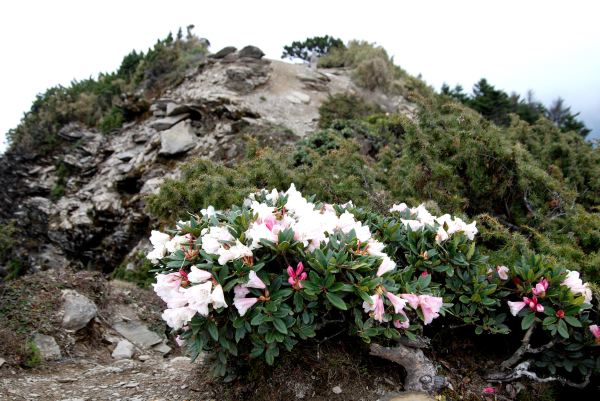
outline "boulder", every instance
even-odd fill
[[[116,347],[112,353],[112,357],[116,359],[131,359],[134,353],[135,349],[134,345],[130,342],[126,340],[122,340],[118,342]]]
[[[265,55],[263,51],[257,47],[249,45],[245,47],[238,52],[238,57],[241,58],[247,58],[260,59]]]
[[[166,156],[171,156],[187,152],[195,146],[197,138],[191,126],[190,122],[184,120],[168,130],[161,132],[160,139],[161,143],[161,147],[159,151],[159,155]]]
[[[33,342],[39,350],[41,355],[44,360],[59,360],[62,356],[60,349],[56,341],[52,336],[36,333],[33,338]]]
[[[68,330],[72,330],[76,331],[85,327],[97,314],[97,308],[95,304],[85,296],[80,294],[74,290],[62,290],[63,308],[63,316],[62,327]]]
[[[216,59],[221,59],[227,56],[228,55],[236,52],[237,48],[232,46],[228,46],[223,48],[216,53],[208,57]]]
[[[190,116],[187,114],[180,114],[176,115],[159,119],[149,124],[150,127],[155,129],[159,131],[162,131],[170,128],[177,124]]]
[[[155,177],[149,179],[145,181],[140,190],[140,194],[158,194],[160,187],[163,183],[165,178],[161,177]]]
[[[148,327],[139,321],[128,321],[126,322],[118,322],[113,325],[113,328],[122,336],[137,346],[143,349],[148,349],[154,345],[162,342],[162,338],[156,333],[148,329]]]

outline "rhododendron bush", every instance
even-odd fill
[[[538,257],[525,258],[514,266],[491,266],[476,246],[477,225],[449,215],[433,216],[423,205],[411,209],[405,204],[393,205],[385,216],[357,208],[351,202],[341,205],[325,204],[304,196],[292,185],[286,192],[264,191],[249,195],[245,202],[226,211],[215,211],[211,206],[186,221],[179,221],[176,228],[168,233],[153,231],[150,239],[154,248],[147,256],[157,267],[155,291],[167,304],[162,317],[195,357],[204,350],[213,354],[215,374],[223,375],[254,358],[262,358],[271,365],[282,351],[291,351],[298,342],[315,336],[330,323],[368,342],[390,342],[403,336],[414,339],[423,332],[424,326],[441,324],[440,320],[460,321],[473,327],[475,333],[506,334],[512,331],[527,331],[527,348],[514,354],[505,369],[532,358],[538,371],[553,374],[560,368],[572,373],[574,366],[584,377],[599,365],[591,350],[600,335],[592,320],[591,289],[580,280],[577,272],[546,264]],[[528,346],[533,334],[544,348],[544,353]]]

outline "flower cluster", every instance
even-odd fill
[[[463,233],[468,239],[472,241],[478,232],[475,221],[469,224],[457,217],[452,217],[448,213],[438,217],[433,215],[427,210],[423,204],[415,208],[410,208],[404,203],[400,204],[395,204],[390,208],[390,212],[397,212],[407,215],[407,219],[401,218],[402,224],[409,227],[413,231],[417,231],[427,226],[436,228],[436,241],[439,243],[446,241],[455,233]]]
[[[261,357],[271,365],[281,349],[291,350],[297,342],[317,335],[316,330],[331,321],[344,321],[349,333],[369,342],[374,338],[396,338],[402,335],[412,338],[445,313],[475,327],[475,332],[508,333],[511,329],[504,322],[507,295],[513,294],[518,298],[507,302],[511,315],[521,317],[524,330],[536,320],[543,321],[543,328],[566,339],[574,333],[566,326],[586,328],[587,337],[599,338],[599,330],[581,312],[590,306],[592,295],[589,285],[582,282],[578,273],[549,268],[537,260],[508,267],[503,265],[490,266],[475,246],[476,222],[468,224],[459,218],[448,215],[434,216],[422,205],[412,209],[404,204],[393,205],[388,217],[358,209],[351,202],[341,205],[319,203],[303,196],[292,184],[287,191],[265,190],[250,195],[241,205],[222,212],[208,206],[188,221],[180,221],[170,234],[153,231],[150,239],[153,249],[147,256],[158,269],[154,290],[167,306],[162,317],[177,335],[178,343],[186,343],[194,356],[203,350],[216,352],[215,373],[222,375],[230,368],[251,358]]]

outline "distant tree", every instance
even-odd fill
[[[532,90],[528,90],[525,100],[519,97],[521,96],[513,92],[510,97],[512,109],[512,112],[516,113],[523,120],[531,124],[535,123],[536,121],[546,113],[546,109],[543,104],[535,99],[534,93]]]
[[[546,112],[546,117],[554,123],[559,128],[564,132],[575,131],[583,137],[587,136],[591,130],[587,128],[583,122],[577,119],[580,113],[571,114],[571,108],[564,104],[564,99],[559,97],[553,101]]]
[[[287,58],[291,59],[298,58],[308,62],[310,59],[313,53],[318,56],[324,55],[334,48],[343,48],[345,47],[341,39],[334,38],[326,34],[325,36],[308,38],[303,42],[297,41],[292,42],[292,44],[284,47],[284,51],[281,58]]]
[[[511,112],[511,103],[508,94],[501,90],[496,89],[495,87],[488,83],[486,79],[483,78],[473,86],[473,95],[467,104],[488,119],[496,124],[505,126],[509,124],[510,119],[508,114]]]
[[[452,97],[462,102],[462,103],[466,103],[470,99],[469,98],[468,94],[464,93],[463,88],[462,86],[457,84],[453,89],[449,88],[451,87],[445,83],[444,83],[441,88],[441,93],[444,95]]]

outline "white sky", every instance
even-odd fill
[[[479,78],[484,77],[498,88],[523,94],[531,88],[546,105],[560,94],[594,131],[591,137],[600,137],[600,4],[592,0],[546,1],[523,0],[481,1],[382,1],[378,0],[360,1],[281,1],[175,1],[134,0],[72,1],[61,0],[45,1],[20,0],[0,2],[0,44],[2,51],[0,66],[0,136],[17,125],[24,111],[28,110],[37,93],[57,84],[68,85],[72,79],[81,79],[117,69],[124,55],[133,49],[146,50],[158,39],[189,24],[195,24],[195,34],[210,39],[212,52],[230,44],[240,48],[248,44],[258,45],[270,58],[280,58],[283,45],[312,36],[328,34],[345,40],[360,39],[383,45],[393,57],[396,63],[414,75],[421,74],[426,81],[437,88],[444,82],[463,85],[468,91]]]

